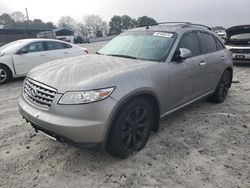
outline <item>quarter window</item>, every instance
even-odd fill
[[[47,46],[48,50],[54,50],[63,49],[69,48],[73,47],[69,45],[64,43],[51,41],[52,42],[47,42]]]
[[[190,32],[192,33],[184,34],[184,35],[181,39],[181,41],[180,41],[178,49],[182,48],[186,48],[190,50],[192,53],[192,57],[200,55],[200,48],[199,43],[198,36],[196,32]]]
[[[207,33],[202,33],[204,32],[200,33],[201,40],[201,44],[202,50],[204,54],[211,53],[217,51],[217,46],[215,42],[215,40],[213,36]]]

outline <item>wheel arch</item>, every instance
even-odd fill
[[[0,62],[0,66],[5,67],[7,70],[8,68],[9,73],[10,71],[11,77],[12,79],[13,77],[13,73],[11,69],[8,65],[5,64]]]
[[[160,114],[160,107],[159,100],[157,96],[154,92],[150,91],[139,91],[128,96],[124,99],[121,100],[117,106],[112,114],[108,127],[105,138],[105,147],[106,147],[112,128],[113,124],[115,121],[118,113],[119,113],[123,106],[134,100],[139,97],[141,97],[149,101],[153,108],[154,118],[154,122],[152,130],[153,132],[157,132],[159,130]]]

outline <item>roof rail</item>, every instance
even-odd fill
[[[200,24],[196,24],[189,22],[158,22],[160,23],[156,23],[147,25],[139,26],[140,27],[147,27],[147,28],[151,26],[159,25],[168,24],[182,24],[183,29],[185,27],[195,26],[202,27],[203,27],[209,30],[213,30],[211,28],[205,25]]]

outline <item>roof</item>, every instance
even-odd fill
[[[188,22],[162,22],[164,23],[159,23],[147,26],[144,26],[133,29],[134,30],[142,30],[144,28],[146,30],[152,30],[161,31],[176,32],[181,29],[184,28],[198,28],[202,29],[211,30],[211,28],[207,26],[199,24],[195,24]]]
[[[28,34],[38,33],[44,31],[49,31],[52,29],[27,29],[29,28],[25,29],[10,29],[2,28],[4,29],[0,29],[0,34],[17,34],[30,33]]]
[[[67,28],[59,28],[51,30],[56,33],[57,36],[69,36],[74,35],[74,31],[71,30]]]

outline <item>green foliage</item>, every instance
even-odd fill
[[[116,15],[112,17],[110,23],[109,21],[110,30],[110,34],[112,35],[119,34],[126,30],[136,27],[137,23],[136,20],[127,15],[120,16]]]
[[[145,26],[152,25],[157,23],[156,20],[153,19],[153,18],[146,16],[141,16],[143,17],[139,17],[137,21],[137,26]]]

